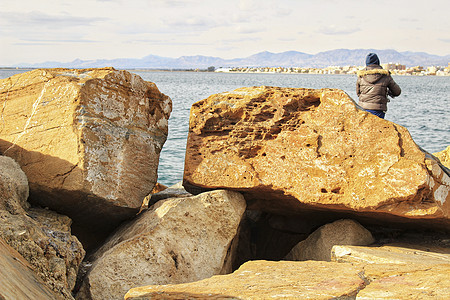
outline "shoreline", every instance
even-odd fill
[[[242,70],[224,71],[219,70],[211,71],[200,69],[153,69],[139,68],[135,69],[125,68],[118,68],[112,67],[118,70],[125,70],[133,72],[164,72],[207,73],[247,74],[283,74],[306,75],[356,75],[356,71],[348,72],[336,72],[329,69],[331,67],[323,68],[300,68],[307,71],[302,72],[290,71],[255,71],[260,68],[229,68],[232,69],[240,69]],[[390,69],[391,75],[400,76],[415,76],[419,77],[424,76],[429,76],[446,77],[450,76],[450,73],[436,74],[429,74],[425,72],[400,73]],[[53,67],[25,67],[21,68],[15,67],[0,67],[0,71],[29,71],[39,69],[53,69]],[[76,69],[90,69],[92,68],[75,68],[59,67],[57,68]],[[100,68],[101,67],[93,67],[92,69]]]

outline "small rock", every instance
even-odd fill
[[[371,233],[357,222],[353,220],[347,220],[339,220],[321,227],[314,232],[305,240],[296,245],[286,257],[286,260],[312,260],[331,261],[331,251],[334,245],[369,245],[375,241]]]

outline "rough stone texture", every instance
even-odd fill
[[[305,240],[296,245],[286,257],[285,260],[296,260],[300,261],[307,260],[331,261],[331,251],[334,245],[358,245],[362,246],[371,244],[375,241],[371,233],[357,222],[353,220],[339,220],[329,224],[327,224],[321,227],[314,232]]]
[[[416,225],[420,223],[450,230],[450,178],[434,159],[415,144],[407,130],[403,127],[358,109],[353,100],[343,91],[326,89],[319,90],[269,87],[242,88],[231,92],[217,94],[193,104],[191,111],[184,172],[184,185],[187,191],[194,193],[208,189],[225,188],[243,192],[250,209],[260,209],[282,214],[311,210],[331,210],[349,215],[356,219],[367,218],[377,222],[398,222]]]
[[[217,190],[193,197],[181,198],[173,198],[160,201],[143,213],[136,219],[123,227],[101,248],[92,257],[93,264],[81,287],[80,291],[77,295],[77,299],[123,299],[124,294],[132,287],[153,284],[168,284],[190,282],[210,277],[214,275],[231,272],[231,265],[233,250],[229,250],[237,233],[239,224],[245,209],[245,200],[241,194],[230,191]]]
[[[439,152],[435,153],[433,153],[434,157],[435,155],[445,167],[450,168],[450,146],[447,147],[447,148]]]
[[[423,246],[408,244],[393,244],[391,245],[385,245],[377,247],[345,246],[340,245],[332,247],[332,260],[338,262],[359,263],[379,265],[380,264],[401,264],[406,265],[411,264],[423,264],[428,266],[438,264],[450,264],[450,248]]]
[[[186,284],[170,285],[155,285],[131,289],[125,296],[125,299],[352,299],[356,294],[358,290],[364,287],[365,283],[358,275],[363,269],[347,264],[314,261],[300,262],[249,261],[232,274],[212,277],[201,281]]]
[[[93,230],[110,229],[120,221],[135,214],[140,207],[144,197],[149,194],[156,182],[159,154],[168,134],[168,120],[171,110],[171,99],[158,91],[154,83],[146,82],[137,75],[109,68],[80,70],[62,69],[40,69],[16,75],[0,81],[0,152],[15,159],[22,167],[29,180],[31,201],[70,216],[75,222]]]
[[[25,213],[24,209],[30,207],[27,201],[29,193],[28,181],[25,174],[20,167],[19,164],[9,157],[4,156],[0,156],[0,209],[8,212],[12,214],[16,214]]]
[[[12,214],[4,210],[0,210],[0,238],[3,238],[9,245],[15,249],[33,266],[36,273],[55,291],[67,299],[72,299],[71,292],[75,285],[78,269],[84,257],[85,252],[81,244],[75,236],[71,235],[70,228],[71,221],[68,217],[43,209],[28,209],[26,213],[20,214]]]
[[[4,240],[0,238],[0,299],[64,299],[62,295],[59,295],[53,292],[35,273],[32,266],[15,250],[8,245]]]

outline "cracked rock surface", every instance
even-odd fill
[[[330,211],[344,213],[355,218],[362,217],[381,222],[420,223],[450,230],[450,176],[434,158],[415,144],[406,128],[378,117],[359,109],[351,98],[342,90],[322,89],[283,88],[262,86],[245,88],[211,96],[194,104],[191,109],[184,173],[184,185],[187,191],[195,193],[210,189],[225,188],[242,192],[251,208],[282,214],[291,214],[308,210]]]

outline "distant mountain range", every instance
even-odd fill
[[[365,64],[365,58],[368,53],[373,52],[377,53],[380,59],[381,63],[397,63],[409,66],[447,66],[450,61],[450,55],[443,56],[433,55],[422,52],[398,52],[394,50],[358,49],[353,50],[345,49],[336,49],[315,54],[311,54],[295,51],[289,51],[280,53],[262,52],[256,54],[245,58],[225,59],[217,57],[205,56],[184,56],[177,58],[173,58],[150,55],[140,58],[123,58],[107,60],[103,59],[93,60],[83,60],[77,59],[71,62],[48,62],[32,64],[21,64],[13,66],[15,67],[43,67],[47,68],[58,67],[74,68],[107,67],[111,66],[120,69],[205,69],[212,66],[216,68],[223,67],[314,67],[321,68],[331,66],[361,66]]]

